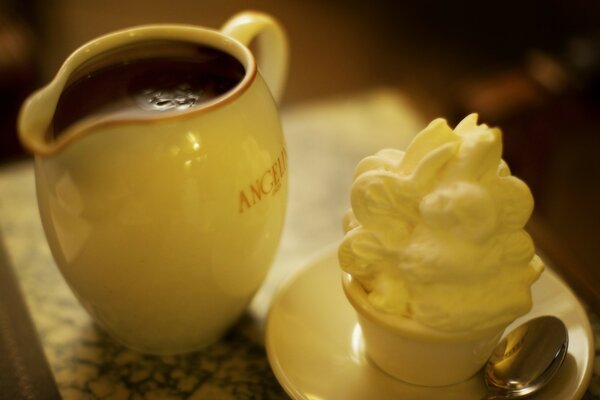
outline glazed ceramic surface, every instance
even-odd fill
[[[283,32],[276,22],[264,14],[244,13],[233,18],[219,31],[180,25],[152,25],[124,30],[101,37],[79,48],[64,64],[54,81],[31,96],[23,107],[20,118],[20,136],[26,147],[34,153],[38,201],[43,225],[54,257],[66,281],[94,319],[117,339],[132,348],[151,353],[180,353],[198,349],[214,342],[240,315],[265,277],[280,239],[287,199],[287,156],[276,103],[282,92],[287,64],[287,47]],[[90,59],[111,50],[143,41],[156,39],[181,40],[215,48],[231,55],[243,65],[246,73],[234,89],[221,96],[195,108],[164,117],[101,121],[51,140],[47,136],[56,103],[71,73]],[[245,45],[256,37],[265,47],[258,62],[265,70],[264,77],[260,74],[254,57]]]
[[[344,293],[355,309],[365,343],[366,351],[370,359],[385,372],[402,381],[423,386],[445,386],[462,382],[473,376],[487,362],[503,332],[504,326],[479,332],[457,333],[449,333],[437,331],[405,318],[387,314],[375,309],[367,299],[367,295],[360,283],[344,272],[342,278]],[[415,360],[409,364],[404,360]]]
[[[310,399],[347,400],[358,399],[401,400],[478,400],[486,393],[482,374],[478,373],[469,380],[453,385],[441,387],[427,387],[410,384],[394,378],[377,367],[366,354],[364,338],[354,310],[343,293],[336,249],[332,247],[316,257],[281,288],[273,301],[266,325],[266,344],[268,357],[276,376],[289,395],[295,399]],[[594,356],[593,336],[587,315],[582,305],[564,282],[549,267],[532,287],[533,306],[530,312],[507,327],[506,332],[527,320],[540,315],[555,315],[564,321],[568,330],[570,341],[567,357],[561,369],[547,387],[530,399],[559,400],[576,400],[582,398],[591,379]],[[419,364],[419,359],[406,359],[405,363],[410,365]]]

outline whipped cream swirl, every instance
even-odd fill
[[[351,193],[351,209],[344,218],[345,237],[339,248],[340,267],[358,280],[367,292],[370,303],[378,310],[410,318],[426,326],[448,332],[476,331],[503,325],[526,313],[531,307],[530,287],[543,271],[543,264],[537,255],[531,238],[523,228],[533,209],[533,198],[526,184],[511,174],[507,165],[502,159],[501,130],[477,123],[477,114],[472,114],[463,119],[453,131],[444,119],[436,119],[417,135],[405,151],[386,149],[364,159],[357,166]]]

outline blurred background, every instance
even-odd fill
[[[3,164],[26,157],[17,142],[14,126],[19,105],[27,94],[51,78],[67,55],[83,43],[103,33],[133,25],[160,22],[191,23],[217,28],[238,10],[251,9],[266,11],[279,19],[288,30],[292,57],[290,76],[283,108],[332,96],[345,96],[378,87],[393,87],[409,96],[426,118],[445,116],[454,124],[468,112],[480,112],[480,121],[501,126],[504,132],[505,154],[515,174],[529,182],[536,199],[536,210],[543,228],[539,233],[584,286],[600,295],[600,272],[597,267],[598,245],[600,163],[598,153],[600,140],[600,1],[444,1],[250,0],[171,0],[167,1],[117,0],[0,0],[0,159]]]

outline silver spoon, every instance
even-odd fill
[[[546,385],[560,368],[566,355],[568,346],[568,332],[563,322],[558,318],[551,316],[543,316],[528,321],[510,332],[498,345],[486,365],[484,371],[485,382],[489,392],[482,400],[505,399],[515,399],[524,397],[536,392]]]

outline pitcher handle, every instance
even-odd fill
[[[256,38],[257,50],[256,56],[259,69],[269,88],[275,101],[279,103],[283,95],[288,71],[289,50],[286,34],[282,27],[273,17],[260,12],[246,11],[235,15],[226,22],[221,29],[222,33],[236,39],[247,46]]]

